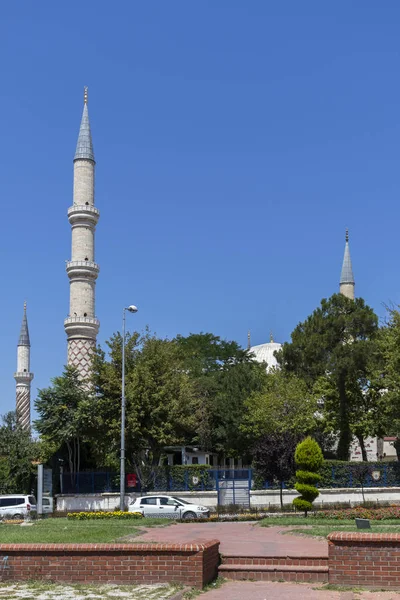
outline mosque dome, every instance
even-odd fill
[[[278,366],[278,364],[274,353],[278,351],[282,348],[282,344],[273,341],[272,337],[270,342],[250,347],[250,350],[254,355],[256,361],[261,363],[263,362],[267,364],[267,371],[273,368]]]

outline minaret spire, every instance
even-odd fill
[[[90,124],[89,120],[88,105],[88,89],[86,86],[84,89],[84,104],[82,116],[78,138],[74,160],[82,159],[86,159],[95,162],[94,155]]]
[[[355,296],[355,284],[350,254],[349,243],[349,233],[348,229],[346,229],[344,257],[342,267],[340,282],[340,293],[349,298],[354,300]]]
[[[95,242],[95,230],[99,217],[99,211],[94,205],[94,194],[95,164],[88,110],[88,88],[84,87],[84,106],[74,160],[74,181],[73,204],[68,210],[68,216],[72,231],[72,252],[71,261],[67,262],[66,267],[67,273],[70,280],[70,306],[69,315],[64,324],[68,340],[68,364],[77,368],[82,379],[87,379],[91,370],[92,354],[96,344],[96,339],[99,328],[99,322],[95,315],[95,284],[99,271],[99,267],[95,260],[94,254]]]
[[[248,330],[247,339],[247,350],[250,350],[251,346],[251,332],[252,331]]]
[[[31,382],[34,376],[30,371],[30,341],[27,317],[27,305],[24,301],[24,311],[18,343],[17,350],[17,370],[14,376],[16,383],[16,410],[18,423],[25,429],[29,431],[30,427],[31,397]]]

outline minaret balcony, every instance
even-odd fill
[[[28,384],[33,380],[34,376],[34,374],[30,372],[26,371],[19,371],[14,373],[14,379],[15,379],[17,383],[24,384]]]
[[[66,269],[69,279],[80,278],[87,278],[96,279],[98,275],[100,268],[98,264],[92,261],[68,261],[66,264]]]
[[[68,339],[79,338],[87,338],[95,340],[99,330],[100,322],[97,318],[93,317],[80,317],[74,315],[73,317],[69,317],[64,320],[64,326]]]
[[[75,204],[68,209],[68,218],[71,225],[83,222],[92,225],[96,225],[99,219],[100,212],[95,206],[87,204],[81,205]]]

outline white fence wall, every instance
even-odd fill
[[[56,495],[56,511],[72,511],[113,510],[119,507],[119,493],[105,493],[101,494]],[[338,503],[348,503],[352,506],[363,503],[361,488],[337,488],[335,489],[320,489],[320,495],[314,504],[318,507]],[[268,510],[269,506],[277,508],[280,504],[279,490],[251,490],[250,495],[250,506]],[[179,492],[175,493],[167,492],[156,492],[157,494],[174,495],[181,497],[191,502],[213,508],[217,507],[217,492],[213,491],[203,492]],[[366,501],[400,503],[400,487],[394,488],[365,488],[364,493]],[[299,494],[294,490],[284,490],[283,495],[284,504],[291,504],[292,500]],[[125,496],[127,506],[135,496],[135,494]]]

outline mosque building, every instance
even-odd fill
[[[73,163],[74,178],[73,193],[73,204],[68,210],[68,217],[71,228],[71,260],[66,263],[66,269],[70,284],[70,302],[69,314],[64,323],[67,339],[68,353],[67,364],[76,367],[82,380],[87,379],[90,373],[92,357],[96,344],[100,323],[95,314],[95,288],[100,266],[95,261],[95,231],[99,216],[99,211],[95,206],[95,161],[88,109],[88,90],[85,86],[83,111]],[[17,351],[17,370],[14,376],[16,383],[16,407],[17,419],[26,430],[30,430],[31,396],[31,382],[34,376],[30,369],[30,342],[26,306],[25,302],[23,316]],[[268,343],[251,346],[249,332],[248,339],[248,347],[257,361],[266,365],[267,371],[278,366],[275,354],[283,345],[273,340],[272,333]],[[350,254],[348,230],[346,229],[345,248],[340,281],[340,293],[353,300],[355,296],[355,283]],[[379,440],[370,438],[366,440],[366,447],[369,460],[374,460],[385,453],[389,456],[394,450],[389,443],[389,439]],[[361,460],[361,452],[355,440],[351,448],[351,460]]]

